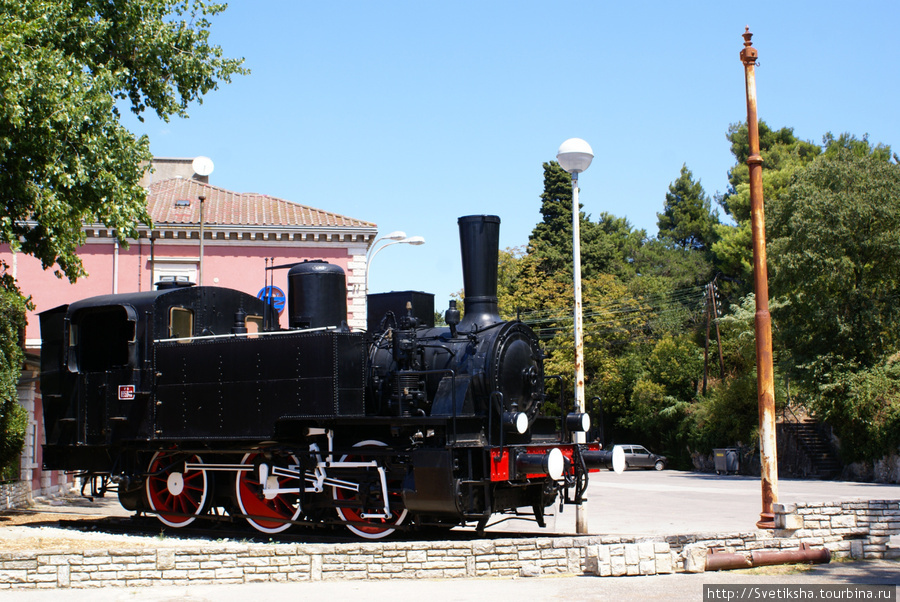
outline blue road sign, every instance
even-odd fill
[[[257,298],[272,304],[279,315],[282,313],[284,308],[286,299],[285,294],[280,288],[273,286],[266,286],[257,293]]]

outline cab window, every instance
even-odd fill
[[[187,308],[173,307],[169,311],[169,319],[168,330],[169,338],[185,339],[191,337],[193,333],[193,311]]]
[[[128,366],[130,361],[130,349],[135,337],[135,323],[124,306],[115,306],[89,311],[74,317],[69,333],[69,344],[76,352],[78,368],[82,372],[98,372]]]

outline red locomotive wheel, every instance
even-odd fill
[[[238,472],[236,479],[236,495],[241,512],[247,516],[246,520],[253,528],[265,533],[279,533],[291,527],[292,523],[283,521],[292,521],[297,519],[301,512],[300,498],[299,493],[279,493],[266,495],[264,484],[270,490],[302,487],[303,480],[288,477],[271,475],[273,464],[285,468],[292,466],[298,471],[299,460],[294,456],[276,457],[274,463],[269,465],[269,475],[266,479],[266,484],[261,482],[258,462],[264,462],[263,453],[248,453],[243,457],[242,464],[252,466],[252,470]]]
[[[159,451],[151,459],[148,469],[149,476],[146,481],[146,492],[151,509],[157,513],[157,518],[166,525],[177,528],[187,526],[206,510],[209,490],[207,476],[204,470],[185,471],[184,467],[186,463],[202,464],[201,458],[196,455],[187,455],[176,452]]]
[[[368,539],[380,539],[388,536],[396,530],[394,527],[403,523],[407,515],[407,510],[402,507],[402,501],[400,493],[390,490],[399,483],[389,482],[388,484],[391,513],[390,519],[365,517],[361,515],[383,512],[383,500],[380,494],[369,497],[370,507],[362,508],[350,508],[338,506],[336,509],[340,519],[344,521],[348,530],[361,537]],[[335,487],[333,491],[333,499],[337,502],[361,502],[363,498],[359,493]],[[361,454],[348,454],[340,458],[342,462],[359,462],[370,461],[371,458]],[[385,443],[375,440],[366,440],[356,443],[353,447],[357,448],[370,447],[386,447]]]

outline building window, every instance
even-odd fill
[[[39,444],[37,440],[37,427],[36,423],[30,424],[31,430],[29,437],[31,446],[31,460],[32,464],[37,464],[37,450]]]
[[[162,280],[167,281],[185,281],[196,284],[198,276],[198,262],[192,261],[168,262],[161,259],[157,259],[154,266],[153,273],[153,279],[154,289],[156,284]]]

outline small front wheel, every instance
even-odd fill
[[[663,461],[660,460],[655,463],[655,467],[654,465],[655,470],[660,471],[664,469],[665,465]]]

